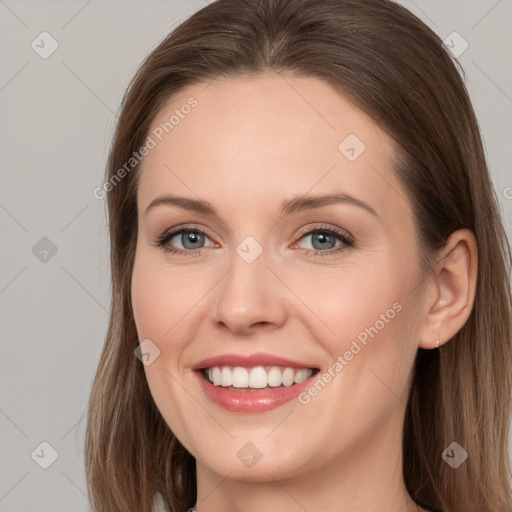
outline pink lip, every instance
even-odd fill
[[[237,366],[241,367],[270,366],[280,366],[296,368],[314,368],[307,363],[303,363],[263,353],[244,355],[231,354],[227,354],[209,358],[201,361],[193,366],[192,367],[193,370],[197,370],[219,366]]]
[[[250,390],[234,391],[211,384],[205,377],[202,370],[194,371],[199,383],[205,394],[211,401],[229,411],[244,413],[253,413],[269,411],[295,398],[309,386],[316,375],[314,374],[304,382],[287,387],[283,386],[261,390]]]
[[[232,354],[227,354],[206,359],[198,363],[192,367],[202,389],[205,394],[212,402],[229,411],[244,413],[252,413],[269,411],[295,398],[309,386],[316,377],[315,373],[304,382],[287,387],[283,386],[258,390],[233,390],[214,385],[207,380],[204,374],[204,369],[219,366],[245,367],[266,366],[280,366],[296,368],[314,368],[307,364],[265,354],[238,355]]]

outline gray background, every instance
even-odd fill
[[[0,71],[1,145],[0,231],[1,235],[0,302],[2,352],[0,398],[0,512],[88,510],[82,454],[88,397],[107,327],[109,297],[108,248],[104,202],[94,198],[93,189],[101,184],[108,151],[121,98],[140,62],[173,26],[207,3],[203,0],[129,1],[0,1],[0,43],[2,62]],[[482,129],[493,180],[510,237],[512,233],[512,185],[510,166],[512,159],[512,69],[510,65],[512,49],[512,0],[414,0],[401,0],[403,4],[433,28],[443,39],[456,30],[470,46],[459,58],[467,73],[469,90]],[[40,57],[30,45],[45,30],[58,42],[58,48],[47,60]],[[58,459],[45,471],[38,464],[51,462],[51,449],[39,444],[45,440],[58,452]]]

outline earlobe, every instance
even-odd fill
[[[460,229],[451,234],[447,242],[437,255],[434,270],[425,285],[430,288],[428,294],[429,300],[424,304],[423,318],[418,340],[419,347],[426,349],[437,348],[437,339],[440,346],[447,342],[461,329],[468,319],[473,307],[476,289],[478,257],[476,240],[473,233],[467,229]]]

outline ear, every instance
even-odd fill
[[[435,256],[434,270],[427,280],[423,316],[418,339],[419,347],[426,349],[436,348],[436,342],[439,336],[440,346],[449,341],[465,324],[473,307],[476,289],[478,262],[478,251],[475,236],[469,229],[461,229],[452,233],[446,244]]]

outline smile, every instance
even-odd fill
[[[270,366],[258,366],[251,368],[223,366],[216,366],[204,370],[206,378],[214,385],[226,388],[243,389],[263,389],[269,387],[273,388],[283,386],[287,387],[304,382],[313,374],[314,370],[305,368],[299,369],[290,367]]]
[[[306,364],[266,354],[254,354],[248,355],[230,354],[203,360],[192,368],[205,395],[210,401],[228,411],[242,413],[253,413],[269,411],[282,405],[294,399],[311,384],[319,370]]]

